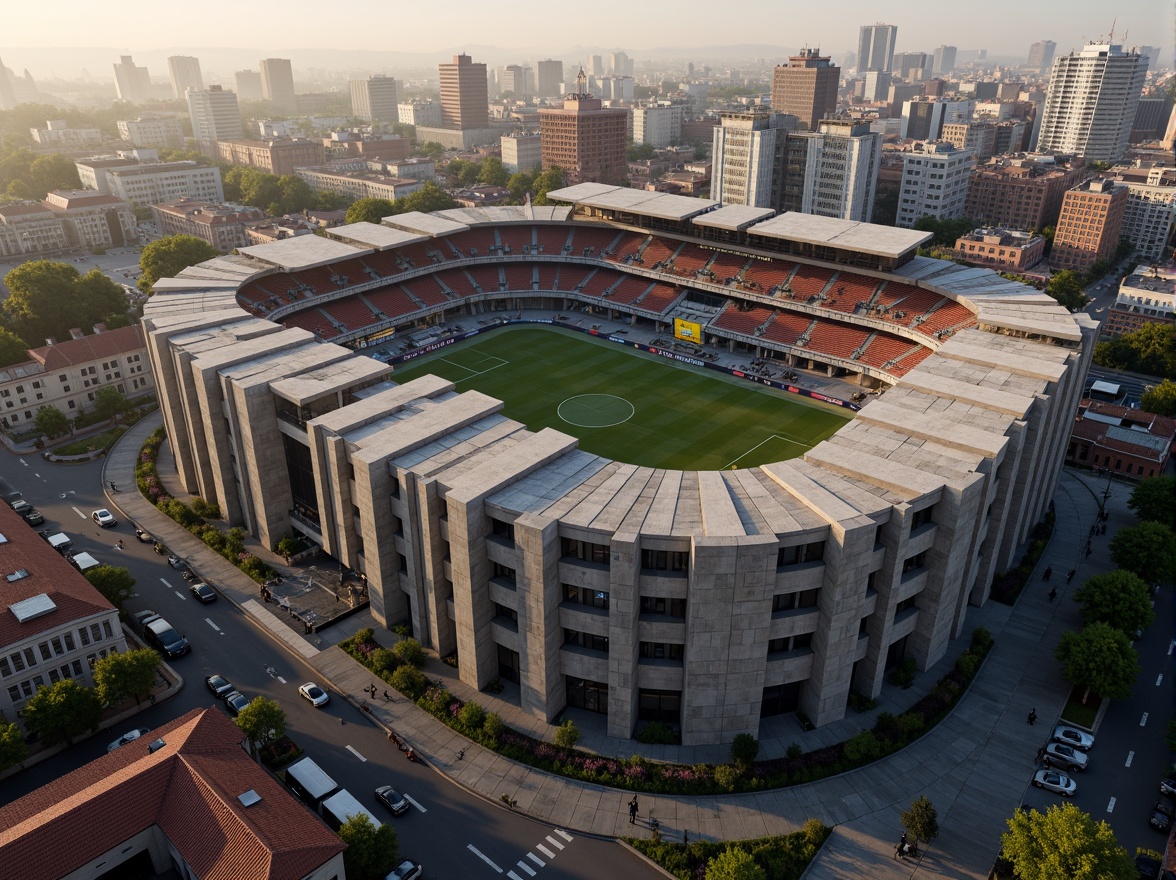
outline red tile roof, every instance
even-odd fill
[[[198,709],[0,809],[0,861],[5,875],[30,880],[59,878],[98,858],[144,830],[157,826],[201,880],[299,880],[346,849],[342,841],[248,757],[240,746],[241,731],[218,709]],[[249,807],[242,806],[237,797],[251,788],[262,800]],[[148,744],[160,738],[167,744],[151,755]]]
[[[80,339],[71,339],[58,342],[51,346],[43,346],[29,351],[30,357],[44,365],[47,372],[99,360],[107,359],[144,349],[145,343],[140,326],[137,324],[86,336]]]
[[[3,579],[3,604],[0,608],[0,649],[61,626],[66,623],[113,610],[113,606],[93,586],[11,509],[5,504],[0,504],[0,533],[8,540],[0,545],[0,577],[22,570],[28,572],[28,576],[10,582]],[[46,593],[56,606],[56,610],[22,623],[7,609],[10,605]]]

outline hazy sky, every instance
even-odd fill
[[[839,53],[855,45],[859,26],[881,20],[898,25],[898,50],[928,50],[945,43],[964,48],[987,48],[992,55],[1025,54],[1031,41],[1055,39],[1061,51],[1077,47],[1087,38],[1106,35],[1117,15],[1116,37],[1128,31],[1127,44],[1173,46],[1173,0],[1118,0],[1114,3],[1074,0],[988,0],[971,3],[859,0],[816,2],[809,0],[591,0],[587,2],[502,3],[473,0],[398,3],[385,0],[350,0],[337,4],[306,0],[260,3],[214,0],[187,3],[152,0],[134,4],[87,0],[0,0],[0,48],[108,47],[136,51],[206,47],[245,47],[272,50],[305,48],[358,49],[429,52],[460,45],[492,45],[509,48],[596,46],[622,48],[638,59],[642,48],[760,43],[791,47],[806,44]]]

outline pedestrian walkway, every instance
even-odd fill
[[[139,447],[160,421],[156,414],[132,428],[110,452],[103,476],[123,488],[109,499],[126,517],[198,561],[225,596],[316,668],[329,686],[406,740],[428,764],[472,792],[500,805],[504,794],[519,812],[570,830],[606,836],[648,836],[651,815],[667,839],[737,839],[792,832],[814,817],[836,829],[805,877],[809,880],[912,877],[986,878],[999,847],[999,839],[1030,781],[1036,751],[1070,693],[1052,653],[1062,633],[1081,624],[1073,593],[1090,575],[1113,569],[1106,547],[1115,530],[1134,521],[1125,504],[1130,489],[1112,485],[1108,536],[1093,538],[1090,557],[1084,551],[1105,486],[1088,475],[1064,470],[1055,499],[1057,518],[1053,540],[1015,609],[994,603],[969,609],[964,634],[947,657],[904,692],[887,685],[877,709],[804,733],[792,719],[766,722],[760,757],[780,755],[794,741],[807,752],[871,726],[877,711],[903,712],[931,682],[949,670],[976,626],[986,626],[997,640],[980,674],[952,714],[909,748],[861,769],[815,783],[752,794],[694,797],[640,794],[640,823],[629,824],[630,792],[577,782],[519,765],[469,742],[390,689],[385,701],[383,683],[334,645],[362,626],[374,626],[366,613],[307,637],[294,631],[258,600],[257,584],[160,513],[134,490],[134,466]],[[603,736],[603,724],[579,713],[576,722],[587,730],[581,745],[598,753],[626,757],[634,753],[686,763],[729,760],[728,748],[649,747]],[[476,700],[513,727],[550,739],[554,726],[524,714],[505,691],[500,697],[477,693],[457,680],[455,671],[433,659],[425,670],[431,679],[442,678],[457,697]],[[918,860],[895,861],[893,848],[902,831],[899,813],[924,794],[937,809],[941,833]],[[1051,602],[1039,572],[1051,566],[1058,597]],[[377,638],[391,645],[396,636],[375,626]],[[1038,727],[1026,724],[1029,709],[1037,709]],[[1067,585],[1065,575],[1073,568],[1077,576]],[[374,683],[375,699],[364,690]]]

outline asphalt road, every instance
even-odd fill
[[[121,520],[116,528],[101,530],[89,520],[91,510],[108,505],[100,489],[100,463],[66,466],[0,452],[0,475],[3,492],[18,490],[47,517],[40,529],[55,527],[72,536],[75,548],[93,553],[101,562],[127,566],[137,581],[137,594],[128,604],[129,614],[148,608],[160,613],[189,638],[193,652],[172,662],[186,684],[176,697],[147,709],[118,728],[103,732],[7,780],[0,789],[0,803],[6,803],[104,754],[106,745],[135,726],[158,727],[194,708],[218,705],[204,684],[204,678],[216,672],[228,678],[247,696],[264,695],[278,701],[287,714],[288,732],[319,765],[377,816],[389,821],[398,832],[401,854],[421,862],[430,878],[517,878],[521,880],[660,876],[613,842],[568,834],[477,798],[425,766],[408,762],[364,716],[338,696],[319,710],[298,695],[297,685],[314,678],[312,670],[289,654],[224,598],[204,606],[188,595],[187,582],[147,545],[134,540],[133,525]],[[375,787],[390,783],[412,799],[413,808],[396,819],[373,797]],[[113,546],[121,536],[127,549],[120,551]]]
[[[1173,600],[1171,587],[1163,586],[1155,602],[1156,620],[1136,645],[1142,669],[1129,699],[1112,702],[1096,733],[1096,741],[1089,753],[1089,767],[1084,771],[1068,773],[1079,785],[1072,802],[1096,820],[1105,820],[1132,858],[1138,846],[1162,851],[1166,836],[1148,825],[1152,807],[1159,794],[1158,785],[1167,765],[1166,725],[1172,713],[1171,665],[1173,653]],[[1029,786],[1024,799],[1025,805],[1042,810],[1061,800],[1060,796]],[[1039,721],[1044,745],[1054,728]],[[1030,780],[1033,770],[1027,767],[1026,778]]]

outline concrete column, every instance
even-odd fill
[[[638,592],[640,557],[639,538],[635,533],[614,534],[610,542],[610,586],[608,680],[608,736],[624,739],[631,739],[637,722],[638,692],[637,681],[639,596]]]
[[[564,708],[566,701],[565,681],[560,669],[560,649],[562,642],[562,630],[559,619],[559,605],[562,599],[559,575],[560,544],[557,520],[536,516],[523,516],[514,522],[514,535],[518,550],[519,564],[517,570],[520,666],[523,671],[521,686],[521,705],[524,710],[549,722]]]

